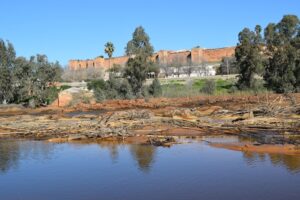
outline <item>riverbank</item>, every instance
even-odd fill
[[[300,95],[287,96],[271,94],[251,96],[242,95],[238,96],[214,96],[168,99],[164,98],[152,99],[146,101],[142,99],[134,100],[116,100],[95,104],[81,104],[71,107],[48,107],[36,109],[26,109],[16,106],[12,106],[0,109],[0,138],[19,138],[39,140],[46,140],[54,142],[62,142],[84,140],[90,141],[109,140],[122,140],[141,141],[155,145],[169,145],[174,141],[173,137],[180,136],[196,137],[210,135],[236,135],[255,140],[256,146],[267,145],[292,145],[296,150],[300,143],[300,103]]]

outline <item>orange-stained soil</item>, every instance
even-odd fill
[[[86,104],[80,103],[74,106],[58,107],[57,104],[52,104],[51,106],[34,109],[14,107],[5,109],[0,107],[0,116],[10,115],[31,114],[39,115],[46,114],[61,114],[76,111],[103,110],[110,111],[132,109],[149,109],[158,114],[167,110],[171,110],[177,108],[192,108],[196,107],[199,111],[203,112],[203,115],[208,115],[220,109],[237,110],[250,109],[258,105],[265,105],[270,107],[275,106],[279,107],[290,106],[292,101],[288,98],[278,94],[263,94],[254,96],[233,94],[235,95],[206,96],[202,96],[186,98],[152,98],[147,101],[143,99],[123,100],[107,100],[101,103],[96,103]],[[292,95],[292,96],[296,102],[300,102],[300,93],[297,93]]]
[[[247,152],[266,153],[286,154],[296,155],[300,155],[300,148],[294,145],[258,145],[258,146],[251,143],[245,143],[247,144],[239,143],[211,143],[210,145],[214,147],[227,149],[231,150]]]
[[[139,142],[149,141],[149,136],[185,136],[194,137],[199,136],[231,134],[249,136],[270,144],[279,144],[300,145],[300,139],[300,93],[289,96],[274,94],[268,94],[252,96],[235,94],[223,96],[202,96],[190,98],[154,98],[146,101],[142,99],[130,100],[109,100],[102,103],[80,104],[70,107],[58,107],[54,105],[35,109],[23,108],[19,106],[0,107],[0,137],[9,137],[26,138],[53,141],[51,142],[109,140]],[[266,146],[238,145],[226,144],[226,147],[236,150],[261,151],[281,151],[286,152],[295,151],[285,147],[278,146],[270,148]],[[158,144],[163,143],[159,140],[154,142]]]

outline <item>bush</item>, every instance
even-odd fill
[[[132,92],[132,89],[127,79],[123,79],[121,82],[120,87],[118,89],[119,97],[122,99],[132,99],[134,96]]]
[[[141,96],[145,98],[149,98],[150,94],[149,93],[149,86],[145,85],[144,85],[141,90],[142,90],[142,92]]]
[[[148,90],[150,95],[152,95],[154,97],[158,97],[162,95],[162,88],[160,83],[158,79],[154,79],[151,85],[150,85]]]
[[[68,85],[62,85],[60,88],[61,91],[66,90],[72,87]]]
[[[110,76],[109,80],[105,81],[101,79],[99,80],[95,80],[88,83],[88,89],[93,90],[97,102],[100,102],[106,99],[129,99],[133,98],[132,90],[130,85],[126,79],[115,78],[114,76]]]
[[[88,83],[88,89],[94,91],[94,95],[96,99],[97,103],[107,99],[131,99],[135,97],[140,98],[148,98],[149,96],[158,97],[162,95],[162,88],[160,83],[158,79],[154,79],[151,85],[149,86],[143,86],[140,92],[135,95],[133,93],[132,88],[128,80],[126,79],[120,78],[116,78],[114,75],[110,76],[109,80],[105,81],[101,79],[99,80],[94,80]]]
[[[99,79],[97,80],[93,80],[87,84],[88,89],[91,90],[98,88],[105,89],[106,87],[106,83],[103,79]]]
[[[234,85],[230,87],[228,91],[228,93],[232,93],[230,94],[235,93],[239,90],[237,86],[235,85]]]
[[[55,87],[57,86],[52,86],[46,89],[44,93],[44,96],[45,102],[48,106],[50,104],[57,99],[58,96],[61,91],[71,88],[71,87],[67,85],[63,85],[59,88]],[[35,103],[38,103],[38,99],[34,99]],[[32,97],[33,99],[36,97]],[[31,101],[33,101],[32,99]]]
[[[101,102],[105,100],[106,98],[105,91],[103,89],[99,88],[95,88],[94,91],[94,97],[95,97],[97,102]]]
[[[206,79],[208,80],[205,80],[204,84],[200,91],[201,92],[207,94],[214,94],[216,87],[215,81],[210,79]]]
[[[51,86],[53,87],[49,87],[46,91],[45,89],[45,95],[44,93],[46,102],[48,104],[52,103],[55,99],[57,99],[59,91],[55,86]],[[37,104],[37,99],[35,99],[35,100]],[[31,100],[31,104],[32,102],[34,100]]]
[[[119,93],[118,93],[120,85],[120,79],[115,78],[114,76],[110,75],[109,80],[106,81],[106,89],[105,87],[106,97],[108,99],[119,99]]]
[[[106,90],[107,86],[106,82],[102,79],[97,79],[99,80],[93,80],[88,83],[87,86],[89,90],[93,90],[94,94],[94,98],[95,97],[97,102],[101,102],[106,99]]]
[[[253,91],[256,93],[263,92],[261,91],[266,91],[266,88],[264,87],[265,83],[264,80],[260,79],[255,79],[254,82],[254,86]]]

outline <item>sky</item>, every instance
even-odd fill
[[[127,43],[132,37],[132,33],[137,26],[143,26],[150,37],[156,52],[162,49],[171,50],[191,49],[196,46],[207,48],[217,48],[237,45],[237,34],[245,27],[254,28],[257,23],[264,27],[271,22],[278,22],[285,14],[292,14],[300,16],[300,0],[294,0],[198,0],[70,0],[0,0],[0,39],[9,40],[14,46],[18,56],[29,57],[38,53],[47,55],[50,61],[58,61],[65,66],[70,59],[91,59],[101,55],[107,56],[104,52],[104,44],[108,41],[114,42],[115,48],[114,56],[124,56],[124,49]]]

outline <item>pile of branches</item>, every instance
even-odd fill
[[[293,114],[300,114],[300,104],[297,104],[297,102],[294,96],[288,94],[284,94],[279,96],[273,100],[269,100],[267,96],[266,101],[262,102],[259,103],[259,105],[253,112],[255,116],[269,116],[273,117],[278,116],[285,116]]]

